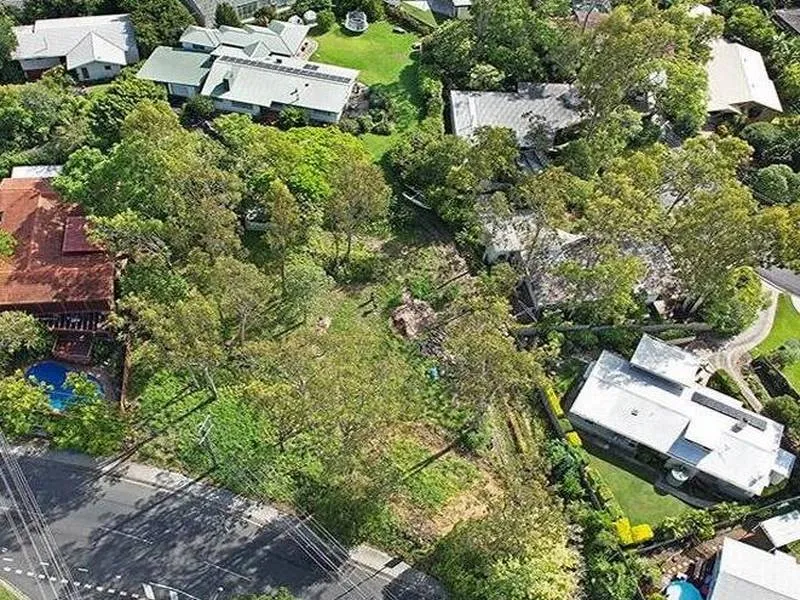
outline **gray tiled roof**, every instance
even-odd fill
[[[780,9],[775,11],[775,16],[781,24],[794,31],[795,34],[800,34],[800,8],[794,8],[792,9]]]
[[[454,90],[450,92],[452,111],[453,128],[456,135],[467,138],[471,137],[478,128],[485,126],[504,127],[512,129],[516,135],[521,147],[531,146],[530,132],[539,119],[552,133],[580,122],[581,118],[576,101],[575,88],[568,84],[542,84],[522,84],[517,92],[487,92]]]

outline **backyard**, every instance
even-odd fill
[[[791,297],[787,294],[780,294],[774,323],[768,337],[752,351],[755,356],[764,355],[779,347],[791,339],[800,340],[800,314],[792,302]],[[800,390],[800,362],[796,362],[784,368],[782,372],[796,390]]]
[[[344,31],[337,25],[330,31],[315,38],[320,46],[311,59],[360,70],[360,81],[370,86],[383,85],[394,101],[397,127],[392,135],[384,136],[369,133],[361,136],[372,156],[378,161],[394,143],[398,135],[418,121],[420,114],[421,98],[418,88],[417,64],[412,57],[412,47],[419,39],[417,35],[410,33],[394,33],[393,24],[383,21],[371,24],[368,30],[359,36]]]
[[[615,463],[612,458],[606,456],[598,450],[590,449],[589,456],[589,465],[599,473],[603,480],[610,488],[625,514],[633,524],[647,523],[654,527],[667,517],[674,516],[686,511],[689,507],[681,501],[672,496],[660,493],[654,489],[653,484]]]

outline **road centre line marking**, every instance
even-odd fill
[[[146,544],[151,545],[154,543],[150,540],[133,534],[131,534],[118,530],[101,526],[98,527],[98,528],[105,531],[118,535],[139,541]]]

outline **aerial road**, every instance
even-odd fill
[[[222,600],[239,595],[265,593],[284,586],[302,600],[415,600],[440,598],[440,592],[430,587],[429,579],[410,569],[399,575],[392,564],[366,567],[337,552],[333,543],[326,552],[318,538],[312,539],[294,517],[276,518],[265,524],[214,499],[111,476],[101,476],[84,468],[37,456],[21,456],[17,458],[70,575],[56,572],[45,554],[25,544],[25,526],[14,529],[0,520],[0,576],[33,600],[66,598],[65,590],[79,591],[80,597],[134,600]],[[0,486],[0,512],[17,511],[18,507],[4,495]]]

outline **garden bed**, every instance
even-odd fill
[[[777,311],[773,325],[768,337],[752,351],[754,356],[761,356],[766,355],[791,340],[800,340],[800,314],[794,306],[788,294],[781,294],[778,299]],[[800,391],[800,362],[796,362],[781,369],[783,374],[796,391]]]

